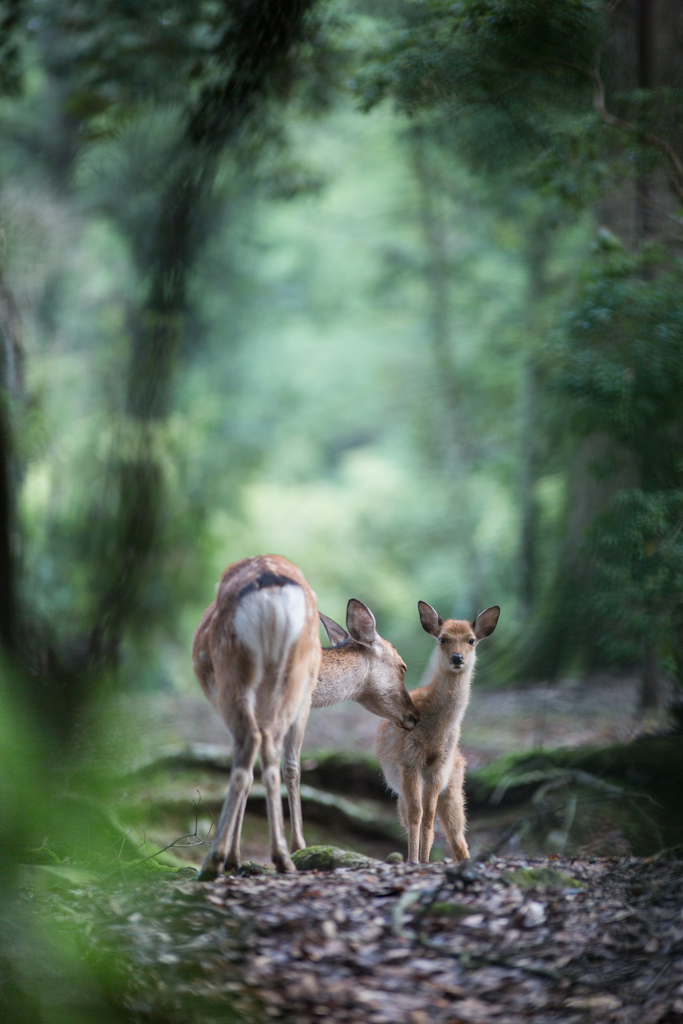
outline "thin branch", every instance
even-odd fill
[[[215,818],[211,811],[208,811],[211,821],[211,825],[203,838],[199,836],[198,829],[198,812],[201,801],[201,792],[197,790],[199,798],[197,801],[193,800],[192,803],[195,809],[195,829],[193,833],[182,835],[166,846],[143,858],[126,865],[126,867],[137,867],[157,857],[168,850],[174,848],[186,849],[209,844],[209,838],[215,826]],[[195,839],[198,841],[178,845],[187,839]],[[142,848],[146,843],[146,835],[143,841],[139,848]],[[132,828],[124,837],[124,841],[131,834]],[[119,860],[123,848],[123,842],[119,854]]]
[[[568,68],[590,79],[594,85],[593,105],[603,123],[629,133],[638,137],[648,144],[660,150],[669,160],[674,170],[674,176],[671,180],[671,186],[679,198],[683,201],[683,162],[674,148],[666,140],[631,123],[613,114],[606,108],[605,85],[599,70],[599,64],[602,53],[600,50],[596,58],[596,67],[592,69],[575,63],[558,59],[549,60],[541,63],[552,64]]]

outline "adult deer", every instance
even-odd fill
[[[466,762],[458,747],[462,722],[469,699],[471,682],[476,660],[476,649],[480,640],[491,635],[496,627],[500,612],[498,605],[491,607],[480,613],[474,622],[451,619],[444,621],[430,604],[420,601],[418,606],[422,628],[435,638],[439,646],[432,678],[428,684],[412,692],[411,696],[420,715],[419,722],[409,734],[396,729],[390,722],[382,722],[378,732],[378,757],[388,785],[399,797],[399,815],[408,833],[408,860],[428,862],[434,835],[434,821],[437,812],[456,860],[462,860],[470,856],[465,836],[464,777]]]
[[[234,563],[223,572],[216,599],[202,617],[194,637],[193,662],[198,681],[208,699],[225,723],[233,739],[233,765],[229,788],[213,842],[198,876],[203,880],[214,878],[225,868],[235,868],[240,863],[240,835],[255,760],[260,749],[269,820],[272,857],[278,871],[295,871],[285,840],[280,791],[280,761],[284,752],[283,770],[289,798],[293,849],[305,848],[300,798],[300,752],[311,703],[322,707],[352,697],[374,712],[388,717],[398,726],[410,729],[418,718],[404,684],[405,664],[390,643],[378,636],[373,615],[361,602],[351,599],[347,609],[348,633],[332,620],[321,616],[333,648],[320,649],[316,597],[298,568],[280,556],[261,556]]]

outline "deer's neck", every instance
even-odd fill
[[[323,648],[318,682],[313,694],[312,707],[324,707],[347,700],[356,699],[363,693],[367,678],[367,657],[357,647],[349,645],[331,648]]]
[[[456,741],[459,737],[462,722],[470,697],[471,683],[475,666],[474,657],[466,669],[459,673],[437,664],[430,682],[421,690],[422,698],[418,704],[422,713],[437,721],[446,729],[456,729]]]

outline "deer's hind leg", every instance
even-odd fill
[[[197,878],[203,881],[211,880],[220,875],[225,866],[232,868],[238,866],[240,858],[240,834],[247,798],[253,779],[253,768],[261,741],[259,728],[251,709],[246,704],[233,711],[233,734],[234,740],[233,763],[228,791],[221,813],[212,845],[203,863]]]
[[[303,829],[303,823],[300,792],[300,753],[306,722],[298,719],[292,725],[285,738],[284,748],[283,773],[288,795],[291,829],[291,851],[305,849],[306,844]]]
[[[290,727],[285,737],[284,744],[283,773],[288,795],[291,826],[291,851],[305,849],[306,845],[303,829],[303,823],[300,792],[300,779],[301,775],[300,760],[301,749],[310,709],[311,698],[309,693],[305,698],[297,716]]]
[[[271,856],[277,872],[296,872],[296,868],[290,856],[285,837],[281,790],[280,762],[283,750],[283,741],[274,730],[262,728],[261,734],[262,738],[261,757],[263,782],[265,787],[271,846]]]
[[[461,757],[454,767],[447,787],[438,795],[437,810],[439,818],[456,860],[463,860],[469,858],[469,851],[465,836],[466,823],[465,812],[464,783],[465,760]]]

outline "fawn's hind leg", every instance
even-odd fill
[[[463,758],[454,768],[447,788],[439,794],[437,805],[438,815],[456,860],[463,860],[469,858],[469,851],[465,836],[466,821],[465,817],[464,778],[465,763]]]

